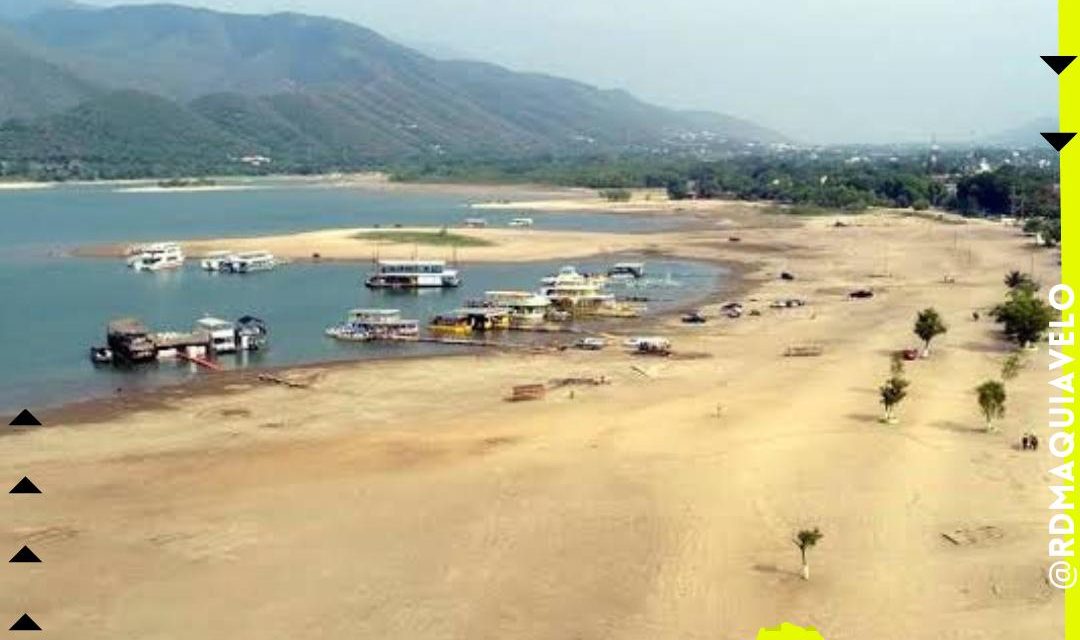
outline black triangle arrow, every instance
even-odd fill
[[[1042,132],[1041,134],[1044,139],[1056,150],[1060,152],[1073,138],[1077,134],[1074,132]]]
[[[39,494],[43,492],[26,477],[24,477],[8,492],[11,494]]]
[[[9,426],[41,426],[42,423],[27,409],[23,409],[9,424]]]
[[[1077,56],[1040,56],[1047,65],[1059,75],[1075,60]]]
[[[9,629],[11,631],[42,631],[41,627],[27,614],[24,613]]]
[[[40,563],[42,562],[38,556],[31,550],[27,546],[23,546],[9,561],[9,563]]]

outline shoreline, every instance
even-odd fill
[[[832,217],[779,222],[763,214],[677,236],[669,251],[684,260],[729,260],[738,264],[703,305],[712,319],[718,301],[734,297],[747,306],[742,318],[684,326],[671,310],[626,328],[671,338],[674,357],[630,356],[621,349],[532,353],[466,348],[459,353],[287,366],[275,375],[310,383],[303,390],[254,380],[264,369],[205,375],[169,387],[41,412],[48,428],[21,429],[5,440],[0,473],[30,477],[49,497],[16,514],[0,533],[12,547],[27,539],[47,554],[58,579],[26,592],[19,609],[43,612],[55,633],[76,633],[109,612],[109,634],[126,637],[162,635],[161,601],[176,619],[212,621],[197,631],[210,640],[262,633],[302,637],[314,621],[332,621],[333,636],[423,640],[452,636],[559,637],[753,637],[764,620],[802,620],[826,633],[894,640],[933,635],[944,623],[977,635],[1059,636],[1062,600],[1045,580],[1045,492],[1042,458],[1015,445],[1045,411],[1046,349],[1027,354],[1021,372],[1008,382],[1008,414],[987,434],[972,388],[997,374],[1009,347],[992,319],[972,317],[1004,299],[1003,273],[1026,268],[1043,277],[1057,270],[1055,251],[1034,249],[1017,229],[975,222],[960,226],[882,212],[847,217],[840,228]],[[890,375],[890,354],[920,344],[911,327],[919,311],[936,308],[949,329],[935,340],[933,356],[904,363],[910,390],[895,425],[882,425],[878,385]],[[826,535],[814,553],[814,581],[804,583],[792,534],[817,527]],[[507,402],[516,386],[545,384],[546,396],[531,402]],[[866,288],[873,298],[852,300],[849,293]],[[772,305],[787,298],[805,301],[802,306]],[[208,584],[229,596],[206,598]]]
[[[273,384],[258,380],[260,375],[280,375],[286,378],[293,374],[365,367],[398,362],[440,362],[450,358],[491,355],[507,352],[506,348],[446,345],[447,353],[426,353],[314,360],[290,364],[236,368],[214,372],[199,372],[190,379],[164,382],[160,385],[110,394],[106,392],[96,396],[52,404],[39,405],[34,411],[46,427],[58,423],[75,426],[101,422],[124,414],[155,409],[167,409],[170,401],[204,397],[227,396],[261,385]],[[689,260],[714,265],[721,271],[708,291],[656,313],[648,312],[639,318],[621,320],[598,318],[587,321],[592,328],[587,333],[619,335],[616,331],[642,333],[669,326],[683,313],[751,294],[759,282],[747,277],[756,266],[752,263],[723,260]],[[680,256],[662,256],[674,260],[688,260]],[[577,336],[555,332],[551,336]],[[0,435],[18,435],[19,430]],[[636,254],[627,254],[631,258],[641,257]],[[618,345],[610,345],[612,350],[619,349]],[[516,332],[510,331],[506,336],[513,336]],[[229,386],[241,386],[233,390]]]

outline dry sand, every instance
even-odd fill
[[[40,496],[7,496],[0,549],[29,544],[45,563],[8,566],[0,580],[10,617],[27,610],[56,638],[372,638],[395,639],[504,638],[749,639],[763,626],[789,621],[818,627],[828,640],[1007,639],[1062,636],[1063,598],[1044,583],[1048,456],[1014,450],[1019,433],[1042,424],[1045,399],[1045,348],[1009,386],[1009,412],[1000,433],[983,434],[971,389],[996,372],[1005,350],[984,311],[1003,297],[1002,273],[1035,265],[1039,279],[1053,281],[1057,268],[1052,252],[1034,252],[1015,230],[987,224],[956,225],[880,214],[845,219],[853,226],[832,228],[832,219],[805,219],[799,227],[747,224],[734,244],[727,229],[651,239],[665,250],[692,257],[745,262],[753,290],[743,301],[763,314],[687,328],[669,320],[661,329],[680,351],[706,357],[651,360],[620,353],[492,354],[306,369],[289,374],[312,384],[305,390],[236,382],[221,392],[173,396],[137,410],[44,416],[62,424],[3,438],[0,478],[30,477],[46,492]],[[897,426],[881,425],[876,387],[888,375],[888,352],[916,344],[910,328],[917,309],[937,306],[950,326],[928,360],[908,364],[912,386]],[[608,376],[611,385],[557,391],[537,403],[503,402],[511,385],[587,374]],[[826,536],[812,553],[813,581],[800,581],[794,530],[819,525]],[[972,545],[954,546],[941,533],[984,526],[993,534]],[[813,343],[825,347],[819,358],[783,358],[785,347]],[[774,297],[808,298],[806,308],[778,311],[766,306]],[[849,302],[845,294],[856,286],[874,288],[873,300]],[[781,269],[796,273],[793,283],[777,279]]]
[[[292,260],[309,260],[317,253],[320,259],[362,261],[375,258],[404,258],[451,259],[455,253],[452,247],[373,239],[361,235],[373,233],[437,233],[437,228],[399,228],[391,229],[350,228],[324,230],[284,235],[183,241],[181,245],[188,256],[199,257],[214,251],[230,250],[235,251],[267,250],[280,257]],[[629,251],[640,252],[658,251],[665,247],[677,246],[678,241],[689,236],[676,233],[652,234],[632,234],[485,228],[477,229],[455,229],[449,231],[454,234],[488,242],[489,246],[471,246],[458,248],[456,258],[466,262],[516,262],[581,258],[598,254]],[[126,253],[126,245],[102,245],[82,248],[75,251],[79,256],[120,257]]]

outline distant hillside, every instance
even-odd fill
[[[21,20],[45,11],[64,9],[76,9],[87,8],[86,6],[69,0],[0,0],[0,21]]]
[[[1046,144],[1040,133],[1058,131],[1059,125],[1057,116],[1044,116],[1030,121],[1020,126],[996,133],[988,137],[984,142],[995,145],[1020,148],[1036,146],[1041,147]]]
[[[39,48],[32,43],[0,27],[0,116],[28,118],[45,113],[55,112],[70,108],[88,99],[100,95],[101,88],[60,65],[50,62]]]
[[[9,36],[0,35],[0,119],[40,117],[33,121],[5,125],[0,131],[0,160],[75,159],[93,164],[163,162],[162,158],[201,156],[209,169],[227,170],[237,154],[270,156],[281,170],[306,170],[448,155],[522,156],[548,153],[569,154],[634,150],[657,151],[753,141],[781,141],[780,134],[721,114],[679,112],[644,103],[622,91],[603,90],[581,83],[545,75],[520,73],[484,63],[436,60],[390,41],[368,29],[337,20],[286,13],[262,16],[228,14],[171,5],[150,5],[103,9],[61,8],[31,13],[9,23]],[[125,128],[124,122],[136,114],[133,122],[183,123],[193,127],[191,136],[178,136],[183,127]],[[106,143],[100,129],[105,126],[127,146]],[[28,130],[47,135],[36,145]]]

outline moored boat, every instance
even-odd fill
[[[213,251],[204,255],[200,263],[201,268],[206,271],[215,272],[221,271],[224,264],[234,253],[230,251]]]
[[[169,242],[146,245],[137,248],[134,254],[127,259],[127,265],[137,271],[148,271],[152,272],[183,267],[185,256],[179,244]]]
[[[394,309],[354,309],[349,312],[346,322],[329,328],[325,332],[327,336],[342,340],[355,341],[405,339],[414,338],[419,335],[419,321],[410,319],[402,319],[400,310]]]
[[[156,359],[156,346],[146,326],[139,320],[132,318],[122,318],[110,322],[107,327],[107,347],[112,353],[114,361],[120,361],[128,363],[138,363],[150,361]]]
[[[468,306],[506,309],[508,313],[511,328],[519,328],[538,325],[543,323],[551,306],[551,301],[546,297],[537,293],[525,291],[511,291],[497,290],[485,292],[483,299]]]
[[[266,271],[274,269],[278,263],[277,259],[272,253],[265,251],[250,251],[237,253],[232,255],[222,262],[220,270],[227,273],[244,274],[262,271]]]
[[[376,264],[376,270],[365,280],[365,285],[370,288],[409,289],[432,288],[447,288],[460,286],[461,280],[458,270],[447,268],[445,260],[379,260]]]

